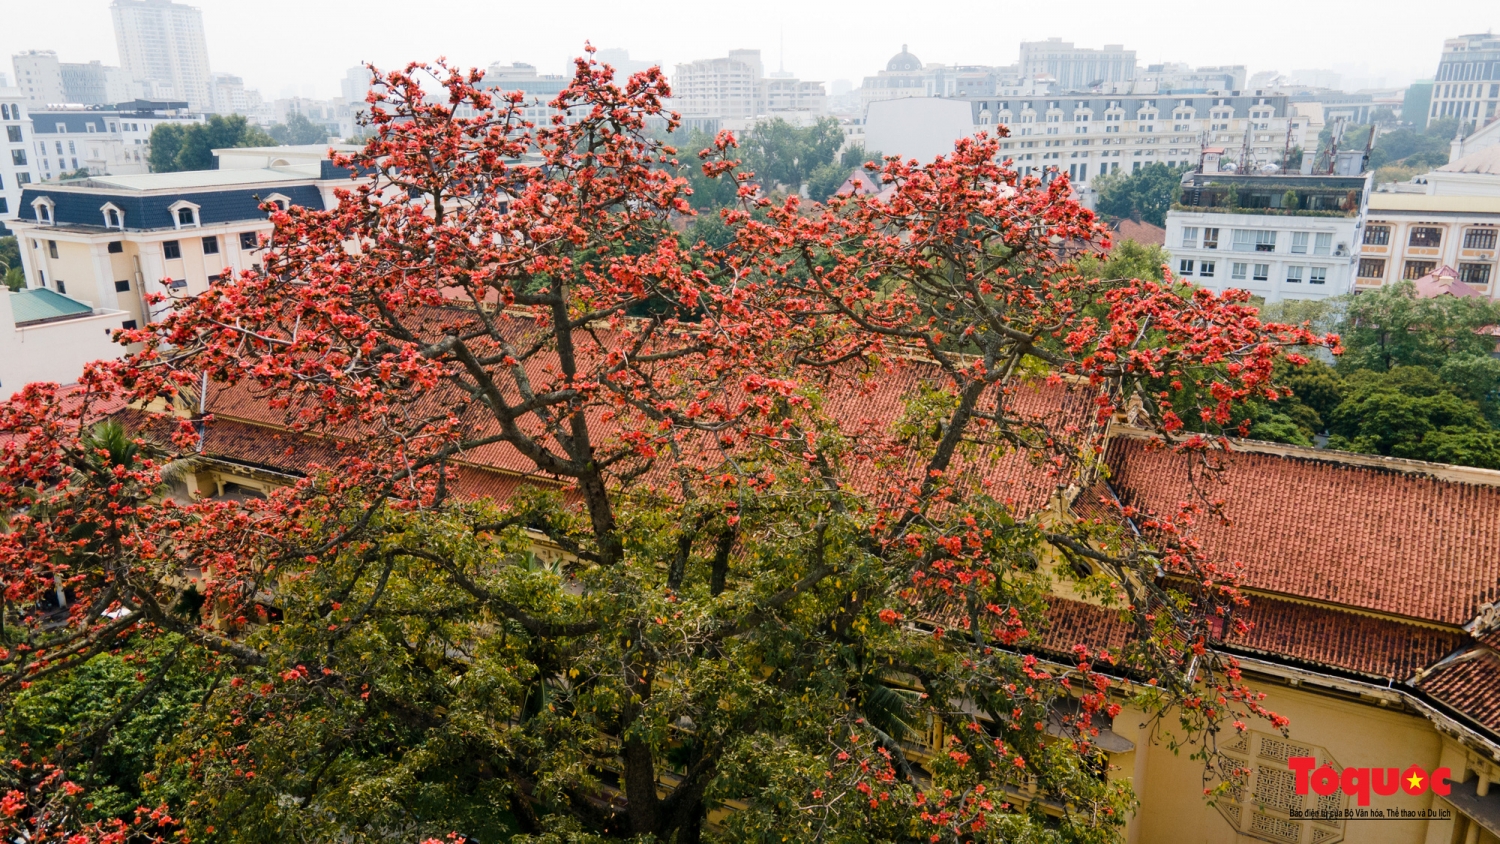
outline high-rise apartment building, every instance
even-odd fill
[[[115,105],[135,98],[135,92],[128,76],[122,68],[103,65],[98,60],[87,63],[61,63],[60,67],[66,103],[72,104],[95,105]]]
[[[1134,50],[1127,50],[1121,45],[1106,45],[1101,49],[1079,48],[1058,38],[1050,38],[1043,42],[1021,42],[1019,68],[1022,78],[1050,77],[1055,80],[1059,90],[1080,91],[1098,85],[1106,85],[1134,80],[1136,71],[1136,54]]]
[[[151,86],[151,96],[160,96],[165,86],[170,86],[174,97],[188,102],[191,110],[206,111],[213,107],[212,81],[201,14],[198,8],[163,0],[114,0],[111,9],[122,66],[130,76]]]
[[[794,113],[815,116],[827,113],[827,98],[822,82],[800,80],[788,74],[766,75],[759,50],[731,50],[726,57],[707,59],[677,65],[672,78],[673,107],[690,121],[696,118],[749,119],[768,114]]]
[[[1433,87],[1427,122],[1452,117],[1469,127],[1482,126],[1500,114],[1500,36],[1485,33],[1459,36],[1445,41]]]
[[[13,66],[16,76],[16,85],[25,96],[29,104],[42,106],[67,102],[60,65],[56,52],[49,50],[29,50],[13,56]]]

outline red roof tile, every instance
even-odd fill
[[[1474,617],[1482,605],[1500,600],[1500,487],[1445,480],[1383,468],[1339,464],[1334,461],[1237,451],[1222,478],[1207,481],[1207,496],[1225,500],[1229,526],[1205,520],[1198,525],[1208,551],[1222,560],[1244,562],[1246,585],[1259,590],[1460,626]],[[1125,503],[1160,513],[1171,513],[1194,496],[1183,460],[1138,439],[1114,438],[1107,452],[1112,487]]]
[[[1471,640],[1460,630],[1443,630],[1327,608],[1295,603],[1254,595],[1240,617],[1252,625],[1248,634],[1232,638],[1227,646],[1234,650],[1257,652],[1318,666],[1326,666],[1386,679],[1407,680],[1421,669],[1455,652]]]
[[[1500,656],[1487,649],[1480,649],[1471,657],[1467,655],[1437,670],[1418,684],[1419,688],[1436,700],[1462,713],[1492,730],[1500,731]]]
[[[1113,239],[1117,242],[1128,239],[1144,245],[1152,245],[1161,246],[1165,245],[1166,229],[1146,222],[1126,218],[1119,221],[1112,226],[1119,237]]]

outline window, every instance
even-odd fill
[[[218,254],[219,252],[218,238],[216,236],[202,237],[202,242],[203,252],[205,255]]]
[[[48,242],[48,250],[49,254],[52,259],[58,259],[59,255],[56,241],[50,240]]]
[[[1288,266],[1286,273],[1286,283],[1302,283],[1303,281],[1305,267],[1301,266]]]
[[[218,284],[221,280],[223,276],[215,274],[216,275],[209,275],[207,278],[208,282],[211,286]]]
[[[1231,278],[1235,280],[1246,280],[1248,271],[1248,263],[1234,262],[1232,268]]]
[[[0,215],[4,215],[9,213],[8,204],[8,200],[4,197],[0,197]]]
[[[1383,278],[1385,271],[1385,259],[1361,259],[1359,263],[1358,272],[1358,277],[1363,278]]]
[[[166,282],[167,286],[172,289],[180,289],[186,287],[187,283],[186,279],[172,279],[168,278]]]
[[[114,284],[116,292],[128,292],[130,289],[130,284],[129,280],[117,280]]]
[[[1406,280],[1416,280],[1426,275],[1434,270],[1436,266],[1435,262],[1429,261],[1406,261],[1402,277]]]
[[[1314,244],[1314,255],[1326,256],[1332,253],[1332,233],[1325,232],[1323,233],[1316,233]]]
[[[91,122],[86,125],[86,133],[94,133],[97,131],[97,127]]]
[[[1257,263],[1253,265],[1253,280],[1258,281],[1267,281],[1269,278],[1269,265]]]
[[[240,248],[250,250],[258,248],[258,238],[256,232],[241,232],[239,235]]]
[[[1255,251],[1256,232],[1252,230],[1233,230],[1233,242],[1232,249],[1235,251]]]
[[[55,279],[55,286],[58,293],[66,295],[66,289],[65,282],[60,279]]]
[[[1215,227],[1203,229],[1203,249],[1218,249],[1219,233],[1219,229]]]
[[[185,207],[178,209],[176,217],[179,226],[190,226],[194,224],[196,220],[193,209]]]
[[[16,174],[17,183],[21,185],[31,184],[31,175],[25,171],[20,173]]]
[[[1260,252],[1274,252],[1276,247],[1276,239],[1277,233],[1274,231],[1255,231],[1255,251]]]
[[[1307,232],[1294,232],[1292,236],[1292,241],[1290,250],[1292,254],[1307,254],[1309,235]]]
[[[1442,229],[1435,227],[1412,227],[1409,238],[1409,246],[1427,248],[1437,248],[1441,242]]]
[[[25,166],[27,163],[26,152],[22,149],[11,150],[11,157],[14,166]]]
[[[163,243],[163,251],[165,259],[177,259],[181,258],[179,241],[173,241],[167,241]]]
[[[20,126],[6,126],[8,140],[12,143],[22,143],[22,132]]]
[[[1190,259],[1185,259],[1179,261],[1179,275],[1185,276],[1189,276],[1193,275],[1194,265],[1194,260]]]
[[[137,329],[137,322],[134,320],[124,320],[122,323],[122,329],[128,331]]]
[[[1461,281],[1477,286],[1488,286],[1492,267],[1488,264],[1468,263],[1459,263],[1459,277]]]
[[[1214,261],[1201,261],[1199,267],[1199,277],[1210,278],[1214,277],[1216,265]]]
[[[1365,229],[1363,237],[1363,244],[1368,245],[1383,246],[1388,245],[1390,234],[1390,227],[1386,226],[1371,226]]]
[[[1182,231],[1182,246],[1188,248],[1196,248],[1199,235],[1199,227],[1184,227]]]
[[[1309,284],[1321,285],[1326,283],[1327,267],[1309,267]]]
[[[1473,228],[1466,231],[1464,235],[1463,244],[1464,249],[1490,250],[1496,248],[1497,238],[1497,230],[1493,228]]]
[[[107,252],[113,254],[118,254],[123,253],[123,243],[120,241],[113,241],[108,244]]]

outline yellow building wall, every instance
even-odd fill
[[[1322,747],[1338,767],[1405,768],[1415,763],[1428,770],[1454,762],[1453,754],[1444,754],[1445,739],[1425,718],[1323,693],[1271,683],[1253,684],[1268,695],[1264,705],[1290,719],[1289,740],[1300,745]],[[1129,844],[1246,844],[1257,840],[1273,841],[1292,840],[1239,834],[1217,808],[1206,803],[1203,761],[1189,758],[1192,748],[1173,753],[1160,738],[1154,745],[1142,724],[1146,718],[1139,710],[1126,709],[1114,720],[1114,731],[1136,742],[1136,750],[1114,760],[1121,776],[1131,777],[1141,809],[1130,825]],[[1343,841],[1377,844],[1433,844],[1450,841],[1461,822],[1455,821],[1344,821],[1342,835],[1331,839],[1324,833],[1316,843]],[[1415,797],[1399,790],[1395,796],[1372,795],[1370,808],[1433,809],[1450,808],[1429,792]],[[1313,828],[1305,822],[1297,844],[1314,844]],[[1250,725],[1263,734],[1281,739],[1265,722]],[[1455,781],[1463,776],[1461,754],[1452,770]],[[1176,728],[1175,721],[1162,724],[1162,736]],[[1353,797],[1344,797],[1344,807],[1358,806]],[[1260,760],[1260,764],[1285,769],[1284,764]]]

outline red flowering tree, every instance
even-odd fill
[[[458,833],[616,837],[1024,840],[1054,827],[1069,840],[1105,840],[1127,817],[1128,788],[1098,776],[1092,737],[1128,696],[1204,735],[1265,713],[1216,648],[1239,601],[1232,576],[1191,541],[1192,512],[1135,518],[1138,534],[1058,517],[1096,478],[1104,429],[1128,402],[1167,446],[1205,467],[1212,439],[1183,433],[1184,396],[1210,431],[1251,395],[1275,394],[1271,364],[1286,346],[1319,342],[1300,329],[1261,324],[1242,298],[1147,281],[1081,278],[1069,257],[1106,244],[1107,232],[1070,197],[1066,179],[1019,178],[984,135],[929,164],[889,159],[878,169],[893,195],[837,197],[825,207],[758,196],[728,134],[685,163],[651,131],[676,125],[657,69],[616,86],[609,69],[584,59],[542,126],[524,119],[522,97],[483,89],[481,74],[417,65],[376,79],[366,149],[340,162],[360,174],[333,210],[277,209],[263,271],[217,286],[129,336],[145,350],[89,373],[78,393],[33,387],[1,411],[0,510],[13,514],[0,551],[9,608],[3,694],[68,677],[94,658],[166,641],[199,659],[209,687],[142,781],[143,802],[168,806],[192,838],[358,840]],[[163,463],[195,453],[221,402],[247,402],[282,413],[286,427],[342,450],[263,502],[175,501],[161,496]],[[51,808],[77,757],[62,743],[9,772],[8,822],[40,839],[84,826]],[[1066,576],[1133,623],[1129,643],[1059,642],[1049,632],[1049,581]],[[691,213],[682,166],[743,184],[724,249],[684,242],[673,225]],[[95,421],[109,410],[134,427],[136,450],[97,448]],[[521,475],[500,494],[474,481],[486,465]],[[202,596],[182,573],[205,572]]]

